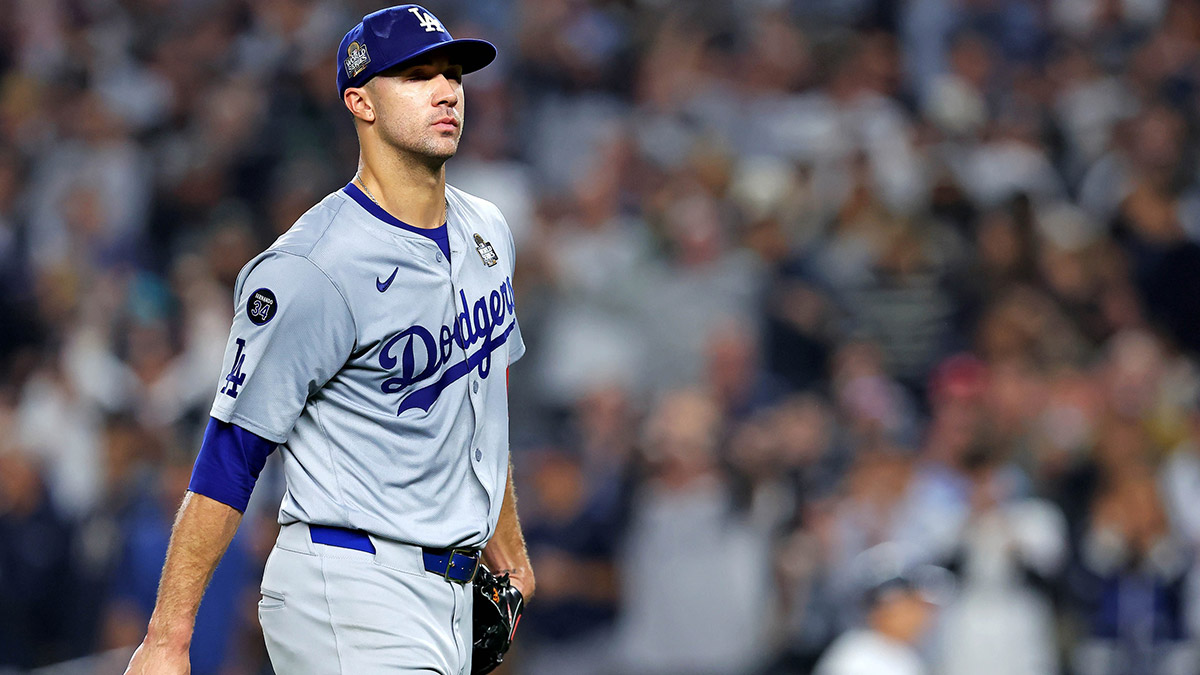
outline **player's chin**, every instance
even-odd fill
[[[456,134],[451,137],[442,137],[433,139],[427,146],[427,154],[433,158],[448,159],[454,156],[458,150],[459,142],[459,136]]]

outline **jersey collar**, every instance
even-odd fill
[[[360,188],[352,181],[343,188],[344,192],[369,213],[383,222],[398,228],[428,237],[435,234],[439,230],[446,230],[446,222],[437,228],[428,229],[416,227],[406,223],[393,216],[363,193]]]

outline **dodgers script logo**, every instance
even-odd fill
[[[442,325],[436,336],[424,326],[415,325],[393,336],[382,345],[378,360],[381,367],[390,372],[400,365],[399,374],[385,380],[380,387],[384,393],[396,393],[431,379],[441,371],[436,381],[411,391],[400,403],[397,415],[415,407],[427,412],[444,389],[476,368],[481,378],[487,378],[491,369],[493,351],[503,345],[516,325],[515,318],[500,332],[500,328],[515,309],[511,278],[506,278],[499,288],[469,304],[464,291],[459,291],[461,309],[452,326]],[[455,355],[455,346],[466,352],[479,343],[483,343],[465,358],[443,370],[443,366]]]

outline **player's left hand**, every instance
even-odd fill
[[[524,602],[529,602],[533,596],[533,580],[531,575],[522,575],[514,571],[508,573],[510,583],[521,595]]]
[[[500,665],[514,638],[524,605],[523,595],[511,582],[507,573],[497,577],[481,564],[474,581],[473,633],[472,675],[481,675],[490,672]]]

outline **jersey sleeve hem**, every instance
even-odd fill
[[[223,422],[235,424],[267,440],[280,445],[287,440],[287,433],[279,433],[264,426],[237,413],[232,413],[219,409],[215,404],[210,412],[210,416]]]

